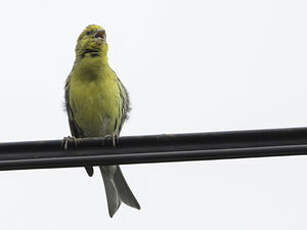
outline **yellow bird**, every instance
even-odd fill
[[[108,63],[108,46],[106,40],[106,33],[104,29],[97,25],[88,25],[79,36],[75,50],[76,55],[74,64],[71,72],[66,80],[65,91],[65,103],[68,116],[71,133],[74,138],[97,137],[102,137],[111,136],[114,138],[118,136],[130,110],[129,103],[129,98],[126,89]],[[140,206],[129,187],[118,165],[111,166],[99,166],[104,183],[108,205],[109,214],[112,218],[122,202],[134,208],[140,209]],[[90,177],[94,174],[92,166],[86,166],[86,170]]]

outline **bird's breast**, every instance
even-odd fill
[[[72,79],[71,82],[69,96],[70,103],[74,118],[78,125],[82,130],[85,136],[93,137],[98,136],[112,135],[115,130],[115,126],[116,120],[119,115],[119,102],[118,100],[119,96],[116,87],[117,86],[112,83],[112,79],[99,79],[87,81],[75,79]]]

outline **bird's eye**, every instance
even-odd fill
[[[88,31],[87,30],[86,35],[90,35],[92,32],[93,31]]]

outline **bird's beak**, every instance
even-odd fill
[[[98,39],[102,39],[105,40],[106,34],[105,35],[105,30],[97,30],[94,36],[94,37]]]

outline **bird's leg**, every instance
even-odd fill
[[[68,150],[70,148],[68,147],[72,145],[76,148],[78,144],[78,142],[79,142],[77,138],[72,136],[67,136],[69,137],[64,137],[62,142],[62,146],[64,150]]]
[[[112,141],[113,147],[119,146],[119,138],[118,134],[113,134],[112,137]]]
[[[112,143],[113,147],[115,147],[119,145],[119,141],[118,134],[113,134],[111,135],[107,135],[103,138],[108,139],[112,139]]]

